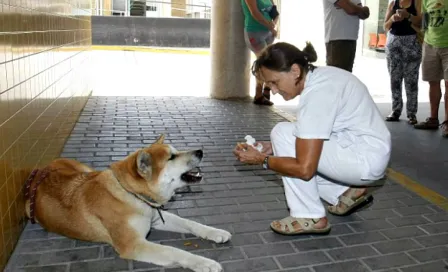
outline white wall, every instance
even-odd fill
[[[171,17],[171,0],[164,0],[163,3],[156,3],[149,1],[147,1],[147,6],[149,6],[156,7],[156,11],[147,10],[146,13],[146,17]]]

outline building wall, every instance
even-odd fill
[[[91,0],[11,1],[0,2],[0,212],[0,271],[2,271],[11,253],[26,222],[22,187],[32,168],[46,163],[58,156],[82,109],[90,93],[88,76],[91,39],[90,10]]]
[[[92,16],[92,43],[95,45],[115,45],[138,46],[165,47],[200,48],[210,48],[210,19],[170,18],[156,18],[136,16],[129,17],[115,16]]]
[[[171,16],[176,17],[185,17],[186,13],[186,0],[171,0]]]

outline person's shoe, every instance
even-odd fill
[[[270,90],[271,92],[270,88],[264,88],[263,91],[263,96],[268,100],[270,100]]]
[[[408,122],[410,125],[414,125],[417,124],[417,120],[416,116],[413,115],[413,116],[408,117]]]
[[[262,95],[261,97],[254,99],[253,103],[259,105],[263,105],[272,106],[273,104],[273,102],[269,101],[266,97]]]
[[[446,121],[442,122],[441,126],[442,130],[442,137],[447,138],[448,138],[448,120],[444,120]]]
[[[427,130],[436,130],[439,128],[440,124],[438,119],[437,118],[433,118],[429,117],[423,122],[421,122],[414,125],[415,130],[416,129]]]
[[[387,116],[385,120],[388,122],[398,122],[399,120],[399,115],[395,114],[397,113],[392,113],[388,116]]]

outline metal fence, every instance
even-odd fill
[[[182,18],[194,18],[211,19],[211,8],[212,0],[165,0],[163,1],[147,0],[92,0],[92,14],[100,16],[133,16],[154,17],[165,18],[169,17]]]

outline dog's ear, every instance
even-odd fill
[[[154,144],[163,144],[165,139],[165,135],[163,134],[161,134],[158,138]]]
[[[137,158],[136,165],[137,163],[138,172],[145,175],[146,176],[151,175],[151,154],[148,153],[143,150],[140,150],[138,153]]]

